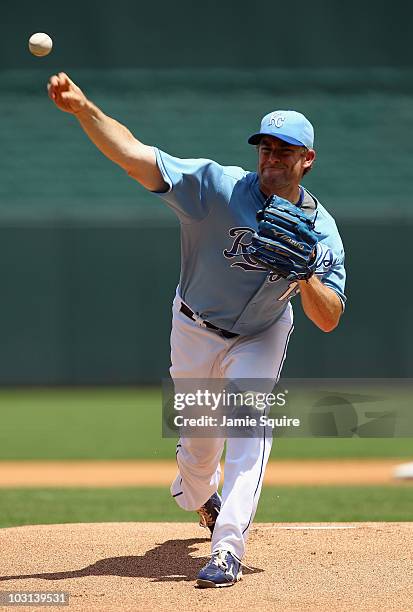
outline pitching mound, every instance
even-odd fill
[[[232,588],[203,590],[194,587],[194,577],[209,555],[209,541],[205,537],[205,532],[194,524],[162,523],[108,523],[31,526],[0,530],[0,543],[2,562],[0,591],[60,591],[69,593],[71,603],[65,609],[82,611],[193,610],[257,610],[366,611],[403,610],[412,609],[413,595],[412,567],[413,523],[256,524],[251,531],[246,562],[252,569],[245,569],[243,580]],[[37,605],[25,609],[40,609]]]

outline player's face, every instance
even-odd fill
[[[267,196],[282,191],[295,188],[299,185],[305,169],[311,167],[315,157],[315,152],[311,149],[306,149],[305,147],[293,145],[272,136],[265,136],[261,140],[258,146],[258,174],[260,182],[260,188]]]

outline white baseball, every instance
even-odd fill
[[[34,33],[29,40],[29,49],[32,54],[38,57],[46,56],[51,52],[53,44],[52,39],[45,33]]]

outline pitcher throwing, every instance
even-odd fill
[[[324,332],[330,332],[338,325],[345,303],[344,249],[334,220],[314,195],[301,186],[303,175],[310,171],[315,159],[313,127],[303,114],[290,110],[273,111],[263,118],[260,129],[247,140],[258,149],[257,171],[251,172],[235,166],[223,166],[209,159],[180,159],[140,141],[125,127],[102,112],[64,72],[51,77],[48,84],[49,95],[59,109],[73,114],[93,143],[111,160],[122,167],[127,174],[164,201],[177,215],[181,228],[181,275],[173,306],[170,373],[173,379],[269,379],[274,385],[279,379],[293,327],[291,300],[298,293],[306,316]],[[247,536],[255,514],[273,438],[263,429],[261,436],[248,438],[227,438],[226,443],[225,476],[221,499],[218,493],[220,462],[225,442],[223,438],[181,438],[177,446],[178,473],[171,487],[172,496],[183,510],[199,512],[201,523],[211,531],[211,560],[198,572],[198,587],[231,587],[240,577]]]

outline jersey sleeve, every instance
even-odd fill
[[[181,222],[188,223],[201,220],[207,216],[216,198],[220,192],[224,168],[214,161],[206,159],[182,159],[174,157],[154,147],[158,167],[169,188],[164,192],[153,192],[161,197],[166,203],[177,215]]]
[[[335,223],[331,220],[328,224],[328,232],[323,232],[323,236],[317,245],[317,263],[315,272],[323,284],[336,292],[342,303],[343,310],[344,310],[346,301],[345,289],[346,273],[344,264],[345,258],[345,254],[343,244]]]
[[[346,299],[345,291],[346,273],[344,265],[344,248],[341,254],[336,255],[330,248],[325,249],[324,245],[320,244],[321,248],[319,251],[320,262],[317,266],[316,274],[319,275],[322,283],[336,292],[340,299],[344,310]],[[326,262],[328,267],[325,267]]]

